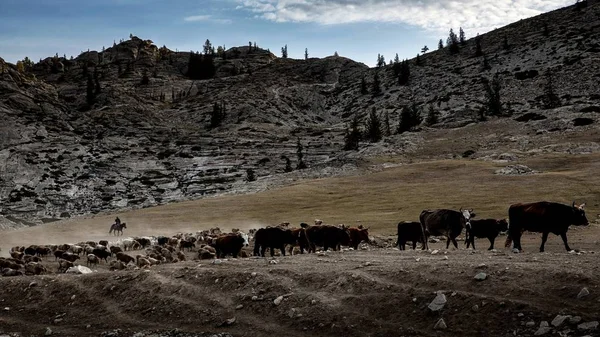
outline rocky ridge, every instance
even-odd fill
[[[496,160],[505,153],[496,150],[504,144],[519,151],[598,152],[598,142],[552,143],[560,134],[596,130],[600,107],[597,85],[600,80],[600,3],[590,0],[584,9],[572,6],[521,21],[480,36],[482,48],[490,68],[484,67],[484,57],[475,57],[476,41],[470,38],[457,55],[450,55],[445,49],[420,55],[421,66],[410,60],[411,74],[409,85],[399,86],[391,66],[372,68],[340,56],[304,60],[282,59],[263,49],[251,51],[246,47],[231,48],[215,60],[215,78],[194,81],[185,76],[190,53],[172,51],[136,37],[99,52],[86,51],[73,60],[57,57],[43,59],[24,72],[0,59],[0,114],[4,122],[0,127],[0,228],[9,228],[32,225],[78,215],[147,206],[224,193],[259,190],[292,179],[343,174],[355,170],[362,158],[380,155],[406,156],[415,159],[446,158],[450,153],[425,151],[429,139],[454,128],[466,139],[474,123],[479,123],[479,112],[485,97],[481,80],[499,75],[506,114],[514,117],[488,120],[491,124],[522,119],[508,126],[518,133],[507,140],[483,135],[472,158]],[[340,152],[346,123],[357,113],[363,120],[373,106],[380,114],[388,113],[393,127],[397,125],[401,108],[413,102],[424,108],[432,106],[441,113],[440,122],[419,132],[390,136],[378,144],[365,144],[360,152]],[[545,110],[542,104],[546,70],[553,73],[555,90],[563,106]],[[285,156],[296,166],[296,144],[300,138],[309,169],[285,174]],[[91,107],[86,102],[87,74],[97,71],[100,89]],[[225,104],[227,115],[221,127],[208,129],[213,104]],[[375,73],[382,80],[382,95],[361,94],[361,82],[364,77],[370,92]],[[258,181],[245,183],[247,169],[253,169]]]

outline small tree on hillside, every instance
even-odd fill
[[[443,40],[441,38],[438,43],[438,50],[440,50],[444,48]]]
[[[305,60],[308,60],[309,54],[308,55],[308,50],[309,49],[305,48],[305,53],[304,57],[305,55]]]
[[[476,49],[475,56],[478,57],[483,56],[483,53],[481,43],[481,39],[478,35],[475,40],[476,45]]]
[[[366,124],[365,135],[365,139],[373,143],[380,141],[382,137],[382,131],[381,122],[379,116],[377,115],[375,107],[373,107],[370,113]]]
[[[420,66],[422,65],[421,58],[420,60],[420,56],[421,55],[417,54],[415,60],[415,65]]]
[[[390,136],[391,134],[391,130],[389,117],[389,113],[386,111],[384,114],[383,128],[383,132],[384,136]]]
[[[545,109],[549,109],[556,108],[561,106],[561,101],[559,97],[556,93],[554,87],[552,73],[548,70],[545,75],[546,79],[546,82],[544,86],[544,93],[542,99],[543,105]]]
[[[508,40],[508,39],[507,35],[504,35],[503,40],[503,49],[508,50],[510,47]]]
[[[393,62],[394,66],[395,64],[399,64],[400,62],[399,56],[396,52]]]
[[[490,80],[486,79],[483,80],[483,84],[486,97],[486,102],[485,107],[488,115],[496,116],[500,116],[502,113],[501,90],[501,84],[497,74]]]
[[[293,170],[293,168],[291,164],[291,160],[285,155],[281,155],[281,157],[280,158],[284,160],[286,164],[285,165],[284,172],[292,172]]]
[[[424,54],[428,51],[429,51],[429,49],[427,45],[426,45],[421,49],[421,53]]]
[[[288,52],[287,43],[285,46],[281,48],[282,56],[282,58],[287,59],[288,57]]]
[[[212,52],[213,48],[211,43],[209,39],[207,39],[204,44],[203,47],[204,56],[205,55],[212,55]]]
[[[86,94],[86,99],[87,103],[90,107],[94,104],[95,100],[94,87],[94,83],[92,75],[88,73],[87,77]]]
[[[428,111],[425,121],[426,126],[430,126],[438,123],[439,121],[439,115],[440,113],[436,110],[434,109],[433,105],[430,105]]]
[[[378,53],[377,62],[376,66],[378,67],[382,67],[386,65],[385,63],[385,59],[383,55],[379,54]]]
[[[376,71],[374,76],[373,83],[372,92],[373,96],[377,96],[381,94],[382,93],[380,80],[379,77],[378,72]]]
[[[408,60],[403,60],[400,64],[396,66],[397,69],[396,74],[397,72],[398,81],[399,85],[407,85],[409,81],[410,77],[410,68]]]
[[[457,36],[454,32],[453,29],[450,29],[449,35],[447,39],[447,45],[451,54],[455,54],[459,52],[459,40]]]
[[[367,95],[368,91],[366,81],[364,77],[363,77],[361,81],[361,94],[365,95],[366,93]]]
[[[461,45],[465,45],[466,43],[466,38],[464,30],[463,31],[462,27],[459,27],[459,42]]]
[[[253,169],[249,168],[247,169],[246,170],[246,180],[247,182],[251,182],[256,180],[255,171]]]
[[[301,169],[306,169],[307,167],[303,159],[304,156],[303,151],[303,146],[300,140],[300,138],[298,138],[297,141],[297,147],[296,151],[297,155],[297,164],[296,169],[300,170]]]
[[[400,134],[405,132],[410,131],[420,124],[422,121],[421,113],[421,109],[415,104],[417,103],[412,103],[412,104],[403,108],[401,112],[397,133]]]
[[[224,120],[226,116],[225,105],[224,101],[220,104],[216,102],[213,104],[213,108],[212,111],[210,115],[210,129],[215,128],[221,125]]]
[[[360,125],[358,114],[355,114],[351,122],[346,130],[344,138],[344,145],[343,150],[347,151],[354,150],[358,151],[359,147],[359,143],[362,138],[362,134],[360,130],[359,123]]]

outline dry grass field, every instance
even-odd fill
[[[3,232],[0,238],[0,245],[5,255],[10,246],[19,245],[72,242],[107,239],[109,226],[117,214],[128,226],[124,235],[170,235],[179,232],[191,232],[217,226],[226,229],[236,228],[247,229],[288,221],[295,225],[301,222],[311,223],[315,218],[322,219],[327,223],[370,226],[373,234],[394,234],[396,222],[404,220],[417,220],[421,210],[429,208],[472,208],[479,218],[506,217],[508,206],[513,203],[545,200],[568,203],[573,201],[586,202],[588,218],[592,223],[600,212],[600,191],[595,187],[600,185],[600,155],[570,155],[546,154],[518,162],[542,173],[522,176],[497,175],[493,172],[507,164],[467,159],[426,161],[401,165],[376,172],[347,177],[307,180],[300,180],[296,184],[253,194],[225,196],[171,204],[120,213],[73,219],[20,230]]]

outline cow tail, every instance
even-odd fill
[[[422,239],[423,249],[428,249],[427,238],[424,226],[422,222],[421,223]]]

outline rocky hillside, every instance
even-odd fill
[[[333,174],[362,156],[383,153],[415,152],[414,133],[388,136],[380,145],[365,144],[359,154],[341,151],[345,127],[356,113],[364,120],[373,106],[381,114],[388,113],[394,130],[402,107],[414,102],[425,111],[431,106],[441,114],[439,124],[420,128],[423,134],[480,122],[480,111],[485,101],[483,82],[497,75],[501,84],[504,118],[539,119],[546,130],[558,131],[585,124],[595,127],[600,111],[600,3],[588,0],[586,8],[572,6],[509,25],[467,41],[458,54],[451,54],[447,48],[422,55],[410,61],[410,77],[407,85],[399,85],[393,67],[371,68],[343,57],[333,56],[322,59],[296,60],[278,58],[265,49],[232,48],[215,58],[215,74],[211,79],[193,80],[187,76],[190,54],[157,47],[150,41],[135,37],[99,52],[88,51],[71,60],[60,57],[51,57],[21,69],[0,59],[0,115],[4,121],[0,126],[0,227],[26,226],[82,214],[153,205],[239,190],[251,168],[260,182],[285,173],[287,156],[293,169],[297,166],[296,154],[298,138],[303,146],[304,160],[314,175]],[[549,109],[544,104],[544,91],[547,81],[546,73],[552,73],[554,90],[560,99],[560,107]],[[210,128],[210,114],[216,105],[225,109],[225,118],[220,126]],[[382,94],[374,95],[371,91],[376,73],[382,84]],[[364,78],[369,93],[363,93],[360,85]],[[483,55],[477,56],[478,39]],[[432,155],[441,157],[448,154],[440,152]]]

